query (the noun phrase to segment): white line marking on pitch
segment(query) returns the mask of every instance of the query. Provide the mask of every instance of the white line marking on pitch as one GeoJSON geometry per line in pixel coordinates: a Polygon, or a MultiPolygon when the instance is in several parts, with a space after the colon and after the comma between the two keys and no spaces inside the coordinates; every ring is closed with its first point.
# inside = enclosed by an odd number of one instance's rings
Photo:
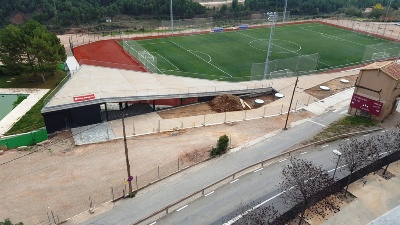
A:
{"type": "Polygon", "coordinates": [[[311,120],[309,120],[309,122],[319,125],[323,127],[327,127],[325,125],[311,120]]]}
{"type": "Polygon", "coordinates": [[[306,152],[302,152],[301,155],[308,153],[306,152]]]}
{"type": "Polygon", "coordinates": [[[264,169],[262,168],[260,168],[258,169],[253,172],[258,172],[264,169]]]}
{"type": "Polygon", "coordinates": [[[176,210],[178,212],[187,207],[189,206],[187,205],[184,206],[176,210]]]}
{"type": "Polygon", "coordinates": [[[230,77],[232,77],[232,75],[231,75],[220,68],[209,62],[207,62],[207,61],[196,54],[189,50],[174,42],[170,42],[172,43],[183,49],[188,52],[200,59],[212,66],[218,70],[222,72],[230,77]]]}
{"type": "Polygon", "coordinates": [[[211,191],[211,192],[205,195],[205,197],[206,197],[214,193],[214,191],[211,191]]]}
{"type": "Polygon", "coordinates": [[[286,158],[284,159],[283,159],[277,162],[283,162],[287,160],[286,158]]]}
{"type": "Polygon", "coordinates": [[[231,184],[239,180],[240,179],[236,179],[230,182],[231,184]]]}
{"type": "Polygon", "coordinates": [[[325,145],[320,148],[323,148],[328,147],[330,145],[325,145]]]}

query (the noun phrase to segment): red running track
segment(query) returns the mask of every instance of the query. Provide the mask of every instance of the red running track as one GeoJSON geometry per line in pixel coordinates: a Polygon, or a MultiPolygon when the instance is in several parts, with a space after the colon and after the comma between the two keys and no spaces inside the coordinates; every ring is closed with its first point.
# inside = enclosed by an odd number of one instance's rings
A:
{"type": "Polygon", "coordinates": [[[138,71],[147,72],[147,70],[136,60],[131,56],[125,52],[121,46],[114,40],[103,40],[101,41],[94,42],[80,46],[74,48],[74,55],[79,64],[83,64],[114,68],[133,70],[138,71]]]}

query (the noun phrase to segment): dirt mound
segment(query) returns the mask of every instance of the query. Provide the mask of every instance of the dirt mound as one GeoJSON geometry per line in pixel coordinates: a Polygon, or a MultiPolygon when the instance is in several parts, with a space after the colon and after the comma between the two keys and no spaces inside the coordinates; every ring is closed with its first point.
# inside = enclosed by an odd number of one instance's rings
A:
{"type": "Polygon", "coordinates": [[[233,95],[226,94],[215,97],[213,100],[212,99],[209,103],[209,104],[212,109],[213,110],[217,112],[221,112],[238,111],[243,110],[243,106],[240,100],[242,100],[238,97],[233,95]]]}

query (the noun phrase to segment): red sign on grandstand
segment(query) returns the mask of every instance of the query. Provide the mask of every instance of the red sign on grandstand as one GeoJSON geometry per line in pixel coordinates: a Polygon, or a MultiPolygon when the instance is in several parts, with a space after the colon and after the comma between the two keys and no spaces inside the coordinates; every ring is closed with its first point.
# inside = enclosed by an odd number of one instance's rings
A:
{"type": "Polygon", "coordinates": [[[354,108],[362,110],[368,113],[373,115],[378,116],[380,115],[383,104],[382,102],[376,101],[357,94],[353,94],[353,96],[351,100],[350,106],[354,108]]]}
{"type": "Polygon", "coordinates": [[[95,95],[93,94],[88,94],[90,95],[77,96],[73,97],[74,102],[79,102],[84,101],[91,100],[95,99],[95,95]]]}

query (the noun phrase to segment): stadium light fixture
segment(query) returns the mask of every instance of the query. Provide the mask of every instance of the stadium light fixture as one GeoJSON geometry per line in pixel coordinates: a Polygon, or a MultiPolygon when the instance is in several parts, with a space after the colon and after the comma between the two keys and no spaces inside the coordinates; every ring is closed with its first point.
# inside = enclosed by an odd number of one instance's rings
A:
{"type": "Polygon", "coordinates": [[[275,24],[277,17],[278,17],[276,12],[269,12],[267,13],[268,17],[268,20],[272,22],[271,26],[269,42],[268,41],[268,46],[266,62],[263,79],[266,79],[267,74],[268,74],[269,67],[268,62],[269,64],[270,50],[272,43],[273,36],[275,25],[275,24]]]}

